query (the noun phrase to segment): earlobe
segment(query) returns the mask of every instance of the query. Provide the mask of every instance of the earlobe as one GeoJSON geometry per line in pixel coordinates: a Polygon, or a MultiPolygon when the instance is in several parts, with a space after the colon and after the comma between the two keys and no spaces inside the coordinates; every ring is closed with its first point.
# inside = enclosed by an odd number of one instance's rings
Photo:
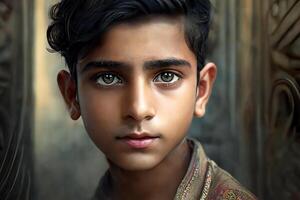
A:
{"type": "Polygon", "coordinates": [[[205,112],[205,107],[204,109],[199,107],[200,108],[195,108],[194,115],[196,117],[200,118],[204,116],[205,112]]]}
{"type": "Polygon", "coordinates": [[[200,118],[204,116],[205,112],[205,108],[203,100],[203,98],[200,98],[204,95],[202,94],[204,90],[202,86],[200,86],[201,81],[199,81],[199,84],[197,89],[197,93],[195,106],[194,111],[194,116],[200,118]]]}
{"type": "Polygon", "coordinates": [[[199,82],[197,88],[196,99],[194,111],[194,116],[199,118],[204,116],[206,110],[206,106],[210,97],[214,82],[216,77],[217,71],[216,65],[213,63],[209,63],[205,65],[205,66],[201,71],[199,75],[199,82]]]}
{"type": "Polygon", "coordinates": [[[70,109],[69,110],[70,116],[73,120],[77,120],[80,116],[81,115],[80,111],[79,106],[72,105],[70,109]]]}
{"type": "Polygon", "coordinates": [[[73,120],[77,120],[80,116],[81,115],[80,111],[80,107],[76,97],[77,93],[75,80],[71,77],[70,73],[64,70],[62,70],[58,73],[57,78],[57,82],[61,93],[68,109],[70,116],[73,120]]]}

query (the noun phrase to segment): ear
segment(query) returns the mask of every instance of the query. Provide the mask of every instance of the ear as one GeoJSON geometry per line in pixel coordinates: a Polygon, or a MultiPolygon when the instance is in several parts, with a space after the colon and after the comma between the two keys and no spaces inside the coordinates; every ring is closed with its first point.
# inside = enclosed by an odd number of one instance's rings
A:
{"type": "Polygon", "coordinates": [[[80,107],[78,101],[76,97],[77,92],[75,80],[71,77],[70,73],[64,70],[62,70],[58,73],[57,78],[57,82],[61,93],[67,106],[70,116],[73,120],[77,120],[80,116],[81,115],[80,111],[80,107]]]}
{"type": "Polygon", "coordinates": [[[216,65],[213,63],[209,63],[207,64],[206,64],[199,74],[199,83],[197,87],[197,93],[195,107],[194,112],[194,116],[198,117],[202,117],[205,114],[206,106],[210,97],[214,82],[216,78],[217,70],[216,65]]]}

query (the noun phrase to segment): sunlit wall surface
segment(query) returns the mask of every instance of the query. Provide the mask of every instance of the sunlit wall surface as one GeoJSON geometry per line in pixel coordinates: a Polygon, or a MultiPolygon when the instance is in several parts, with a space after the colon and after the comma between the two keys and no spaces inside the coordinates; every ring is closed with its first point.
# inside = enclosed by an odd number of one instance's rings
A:
{"type": "Polygon", "coordinates": [[[66,68],[63,60],[59,55],[47,52],[46,30],[48,22],[48,7],[56,1],[36,0],[35,16],[35,32],[34,81],[35,103],[35,129],[34,134],[36,194],[36,199],[51,200],[55,199],[59,200],[68,199],[87,199],[92,196],[99,180],[106,167],[105,160],[103,156],[96,148],[87,135],[80,120],[74,122],[69,117],[56,83],[56,76],[59,70],[66,68]]]}

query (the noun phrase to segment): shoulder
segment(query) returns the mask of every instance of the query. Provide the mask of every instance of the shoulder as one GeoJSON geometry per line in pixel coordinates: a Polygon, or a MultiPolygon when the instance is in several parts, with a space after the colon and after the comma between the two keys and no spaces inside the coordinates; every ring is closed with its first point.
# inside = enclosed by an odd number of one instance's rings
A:
{"type": "Polygon", "coordinates": [[[245,188],[235,179],[227,172],[222,169],[218,166],[213,161],[209,160],[208,162],[211,172],[211,186],[210,191],[208,195],[208,199],[211,200],[256,200],[257,198],[249,191],[245,188]]]}
{"type": "Polygon", "coordinates": [[[193,144],[194,149],[197,153],[198,159],[198,163],[201,169],[203,169],[199,171],[205,172],[205,178],[203,178],[203,185],[201,186],[202,190],[200,198],[202,200],[256,200],[257,198],[248,190],[244,187],[234,178],[227,172],[219,167],[216,163],[208,158],[205,153],[204,150],[199,142],[193,139],[188,140],[193,144]]]}

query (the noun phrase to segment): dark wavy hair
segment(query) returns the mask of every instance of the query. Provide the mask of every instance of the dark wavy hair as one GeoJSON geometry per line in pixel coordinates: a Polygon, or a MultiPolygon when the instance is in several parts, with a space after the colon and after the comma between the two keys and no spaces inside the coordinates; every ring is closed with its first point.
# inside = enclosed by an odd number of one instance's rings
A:
{"type": "Polygon", "coordinates": [[[211,18],[211,5],[209,0],[62,0],[50,8],[50,15],[52,22],[49,26],[47,32],[48,43],[54,52],[59,52],[64,58],[72,76],[76,79],[76,66],[79,57],[84,57],[89,50],[93,49],[100,39],[103,34],[112,26],[116,24],[150,15],[180,15],[184,16],[185,38],[189,47],[196,56],[198,73],[203,67],[205,63],[207,41],[211,18]]]}

